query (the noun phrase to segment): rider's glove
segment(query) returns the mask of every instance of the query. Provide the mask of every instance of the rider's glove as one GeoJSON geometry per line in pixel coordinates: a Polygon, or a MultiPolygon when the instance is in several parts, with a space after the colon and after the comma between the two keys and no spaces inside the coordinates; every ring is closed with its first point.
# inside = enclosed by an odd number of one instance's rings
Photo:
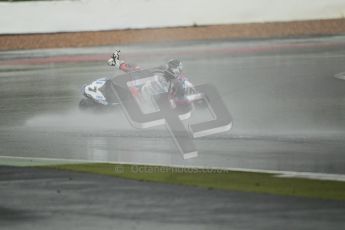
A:
{"type": "Polygon", "coordinates": [[[108,65],[112,66],[116,66],[118,69],[121,63],[120,59],[119,61],[119,56],[120,50],[116,50],[112,55],[110,59],[107,62],[108,65]]]}
{"type": "Polygon", "coordinates": [[[119,58],[120,50],[116,50],[112,55],[112,57],[115,61],[118,60],[119,60],[119,58]]]}

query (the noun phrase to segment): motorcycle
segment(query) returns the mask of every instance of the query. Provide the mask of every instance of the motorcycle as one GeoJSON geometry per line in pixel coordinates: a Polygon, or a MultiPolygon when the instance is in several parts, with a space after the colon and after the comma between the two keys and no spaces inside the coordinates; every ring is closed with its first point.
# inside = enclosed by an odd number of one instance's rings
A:
{"type": "MultiPolygon", "coordinates": [[[[164,67],[159,67],[148,70],[152,73],[152,77],[130,87],[129,89],[142,110],[147,113],[158,110],[156,102],[158,97],[164,94],[168,94],[169,98],[167,102],[174,108],[178,107],[184,110],[191,110],[194,102],[200,101],[206,96],[197,91],[192,83],[184,76],[174,82],[166,80],[164,77],[164,67]],[[173,89],[180,89],[174,92],[173,89]]],[[[84,97],[79,104],[79,109],[100,108],[114,108],[120,104],[117,97],[112,89],[112,85],[117,83],[112,76],[112,78],[101,78],[94,81],[89,84],[83,85],[81,89],[81,92],[84,97]]],[[[142,70],[137,70],[136,72],[144,71],[142,70]]]]}

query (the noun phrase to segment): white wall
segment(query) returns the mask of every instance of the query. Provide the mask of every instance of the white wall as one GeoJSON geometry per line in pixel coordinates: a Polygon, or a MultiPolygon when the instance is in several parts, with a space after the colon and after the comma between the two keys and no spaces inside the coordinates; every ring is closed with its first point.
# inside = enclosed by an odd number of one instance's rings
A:
{"type": "Polygon", "coordinates": [[[189,26],[195,23],[199,25],[258,22],[285,21],[316,19],[341,18],[345,16],[345,0],[82,0],[78,1],[61,1],[0,3],[0,34],[13,33],[31,33],[71,31],[87,31],[132,28],[163,27],[178,26],[189,26]]]}

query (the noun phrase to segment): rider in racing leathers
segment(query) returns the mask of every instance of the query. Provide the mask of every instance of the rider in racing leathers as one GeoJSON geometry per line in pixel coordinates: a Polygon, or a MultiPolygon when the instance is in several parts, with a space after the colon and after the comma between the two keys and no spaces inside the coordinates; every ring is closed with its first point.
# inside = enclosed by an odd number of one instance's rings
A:
{"type": "MultiPolygon", "coordinates": [[[[164,77],[165,81],[169,84],[168,88],[170,102],[175,108],[175,101],[180,99],[182,100],[185,93],[185,89],[184,84],[186,77],[182,73],[183,66],[181,62],[177,59],[173,59],[168,62],[164,71],[164,77]]],[[[116,68],[125,72],[128,72],[140,70],[140,67],[128,64],[123,61],[119,59],[119,55],[120,51],[116,50],[108,61],[108,65],[117,67],[116,68]]],[[[139,89],[135,88],[131,88],[132,94],[136,95],[139,93],[139,89]]]]}

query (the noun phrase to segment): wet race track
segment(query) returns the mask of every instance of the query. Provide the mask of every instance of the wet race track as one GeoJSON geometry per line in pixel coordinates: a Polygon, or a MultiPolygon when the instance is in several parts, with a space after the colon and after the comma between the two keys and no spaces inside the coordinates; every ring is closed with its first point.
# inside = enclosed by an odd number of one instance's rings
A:
{"type": "Polygon", "coordinates": [[[199,152],[197,157],[186,160],[182,158],[168,130],[163,126],[143,130],[132,128],[120,107],[108,110],[79,111],[78,104],[81,98],[80,89],[82,85],[102,77],[116,76],[120,72],[106,65],[106,61],[115,47],[4,52],[0,52],[0,155],[14,157],[70,159],[97,161],[124,162],[175,165],[298,171],[345,174],[345,81],[335,78],[334,75],[345,71],[345,37],[340,37],[291,40],[198,42],[150,45],[136,45],[119,47],[125,60],[138,64],[144,68],[159,66],[171,58],[178,57],[183,61],[185,72],[194,84],[212,83],[218,90],[233,118],[233,128],[228,132],[200,138],[193,140],[199,152]]]}

